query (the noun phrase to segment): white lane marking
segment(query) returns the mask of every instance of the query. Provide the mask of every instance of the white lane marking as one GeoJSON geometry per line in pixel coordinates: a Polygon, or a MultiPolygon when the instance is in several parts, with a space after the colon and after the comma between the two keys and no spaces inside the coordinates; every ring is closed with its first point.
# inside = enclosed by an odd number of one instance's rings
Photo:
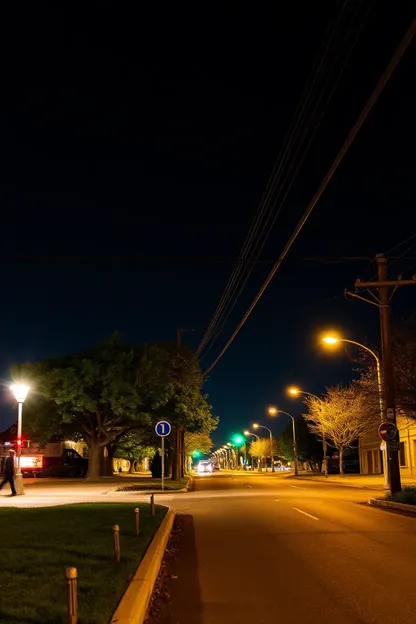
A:
{"type": "Polygon", "coordinates": [[[277,501],[275,502],[280,502],[279,499],[274,499],[277,501]]]}
{"type": "Polygon", "coordinates": [[[251,488],[252,486],[251,485],[247,485],[247,487],[251,488]]]}
{"type": "Polygon", "coordinates": [[[292,488],[298,488],[299,490],[299,486],[291,485],[292,488]]]}
{"type": "Polygon", "coordinates": [[[292,507],[292,508],[300,513],[305,515],[315,520],[319,520],[320,519],[316,517],[296,507],[292,507]]]}

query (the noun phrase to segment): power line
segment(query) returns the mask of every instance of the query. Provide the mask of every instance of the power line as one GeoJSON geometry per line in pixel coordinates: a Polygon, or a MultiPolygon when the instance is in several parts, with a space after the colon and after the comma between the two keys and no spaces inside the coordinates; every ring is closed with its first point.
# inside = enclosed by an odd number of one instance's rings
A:
{"type": "Polygon", "coordinates": [[[284,247],[279,257],[247,311],[239,323],[225,346],[206,371],[205,375],[209,374],[227,350],[243,326],[260,299],[270,282],[281,265],[303,227],[334,174],[342,160],[355,138],[361,127],[377,100],[400,60],[410,44],[415,34],[416,28],[416,18],[411,24],[369,98],[365,104],[358,118],[351,129],[347,137],[324,178],[284,247]]]}
{"type": "MultiPolygon", "coordinates": [[[[258,259],[277,218],[281,211],[290,190],[313,140],[335,90],[340,80],[372,5],[369,4],[359,27],[354,29],[355,35],[343,61],[341,69],[337,72],[335,81],[328,95],[326,91],[339,60],[335,51],[331,52],[331,44],[349,0],[345,0],[340,12],[336,17],[335,24],[328,27],[324,38],[323,51],[317,59],[309,76],[291,124],[285,138],[277,161],[262,198],[254,220],[239,257],[241,260],[258,259]],[[320,72],[325,78],[317,101],[313,102],[320,72]],[[310,131],[312,123],[315,124],[299,159],[296,165],[297,157],[310,131]],[[324,95],[326,99],[320,108],[324,95]],[[274,209],[280,198],[280,204],[274,209]]],[[[197,349],[197,353],[201,358],[204,350],[206,355],[225,325],[253,269],[245,270],[241,264],[235,266],[211,320],[197,349]]],[[[348,40],[351,28],[360,11],[359,5],[347,30],[345,41],[348,40]]]]}

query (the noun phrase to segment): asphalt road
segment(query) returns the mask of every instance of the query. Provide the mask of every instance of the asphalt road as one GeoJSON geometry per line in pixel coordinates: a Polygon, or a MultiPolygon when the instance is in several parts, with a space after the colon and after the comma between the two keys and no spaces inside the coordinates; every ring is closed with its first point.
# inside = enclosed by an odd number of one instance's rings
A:
{"type": "Polygon", "coordinates": [[[285,476],[233,473],[196,477],[194,493],[173,496],[171,502],[180,515],[166,563],[168,601],[155,597],[156,614],[150,618],[149,624],[246,624],[288,622],[292,624],[332,622],[339,624],[373,623],[384,624],[410,624],[416,621],[414,594],[416,570],[416,519],[368,507],[363,504],[372,493],[365,490],[292,479],[285,476]]]}

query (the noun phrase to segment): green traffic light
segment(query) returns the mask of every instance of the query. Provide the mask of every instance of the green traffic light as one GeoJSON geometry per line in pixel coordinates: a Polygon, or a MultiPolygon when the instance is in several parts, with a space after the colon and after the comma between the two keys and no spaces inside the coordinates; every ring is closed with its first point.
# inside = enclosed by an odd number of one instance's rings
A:
{"type": "Polygon", "coordinates": [[[201,452],[198,450],[197,450],[193,452],[192,455],[192,456],[196,458],[201,456],[201,452]]]}
{"type": "Polygon", "coordinates": [[[238,445],[243,443],[244,441],[244,440],[243,436],[239,435],[235,435],[233,438],[234,443],[238,445]]]}

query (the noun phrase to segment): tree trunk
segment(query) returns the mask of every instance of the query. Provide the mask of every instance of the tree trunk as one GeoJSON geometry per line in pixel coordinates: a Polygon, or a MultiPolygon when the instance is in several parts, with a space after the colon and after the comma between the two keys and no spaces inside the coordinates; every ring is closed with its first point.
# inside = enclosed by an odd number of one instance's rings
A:
{"type": "Polygon", "coordinates": [[[134,460],[130,460],[130,462],[129,473],[131,474],[135,472],[135,462],[134,460]]]}
{"type": "Polygon", "coordinates": [[[88,459],[88,464],[87,479],[92,479],[101,477],[101,462],[103,447],[99,445],[92,442],[89,448],[88,459]]]}
{"type": "Polygon", "coordinates": [[[105,463],[104,471],[104,475],[107,476],[112,476],[114,472],[113,458],[116,450],[115,446],[111,445],[109,445],[105,448],[107,448],[107,457],[103,459],[105,463]]]}
{"type": "Polygon", "coordinates": [[[325,439],[323,442],[323,459],[324,473],[325,477],[328,477],[328,470],[327,451],[327,443],[325,439]]]}
{"type": "Polygon", "coordinates": [[[340,449],[338,450],[339,454],[339,467],[340,475],[343,476],[344,476],[343,465],[343,449],[340,449]]]}

